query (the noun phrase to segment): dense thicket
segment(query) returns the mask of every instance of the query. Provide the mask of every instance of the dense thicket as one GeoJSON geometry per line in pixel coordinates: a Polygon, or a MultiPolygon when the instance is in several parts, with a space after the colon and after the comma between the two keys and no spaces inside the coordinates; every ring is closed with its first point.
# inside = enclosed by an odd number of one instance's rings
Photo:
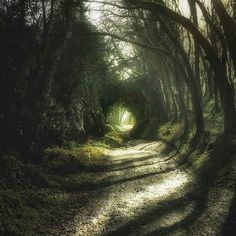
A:
{"type": "Polygon", "coordinates": [[[184,121],[186,135],[192,129],[198,138],[206,129],[212,129],[223,124],[225,133],[236,133],[235,90],[235,53],[236,37],[235,2],[231,0],[204,2],[196,0],[188,0],[189,16],[184,16],[178,1],[144,1],[126,0],[101,2],[99,10],[103,16],[97,29],[89,23],[85,16],[87,10],[83,1],[63,0],[65,1],[45,0],[38,1],[26,0],[11,1],[5,0],[0,2],[0,48],[1,81],[0,88],[0,139],[3,152],[14,149],[40,156],[45,147],[55,144],[61,144],[66,141],[84,141],[90,136],[103,136],[105,131],[105,119],[110,107],[116,103],[123,104],[131,110],[137,121],[134,131],[135,136],[142,134],[146,127],[152,127],[152,123],[159,124],[169,121],[184,121]]]}
{"type": "Polygon", "coordinates": [[[61,144],[66,141],[72,140],[79,142],[87,139],[89,135],[94,136],[100,136],[104,134],[104,118],[101,103],[101,96],[107,73],[106,64],[104,60],[104,42],[95,35],[90,34],[92,27],[85,18],[82,2],[49,0],[35,1],[28,0],[10,1],[5,0],[0,2],[0,16],[1,20],[0,27],[0,67],[1,74],[0,91],[0,145],[3,152],[14,149],[40,156],[44,147],[54,144],[61,144]]]}
{"type": "MultiPolygon", "coordinates": [[[[210,227],[204,231],[213,235],[213,228],[220,228],[235,192],[235,144],[236,124],[235,92],[236,74],[236,0],[231,0],[0,0],[0,235],[48,235],[80,229],[80,221],[86,228],[79,233],[90,234],[89,228],[94,226],[99,234],[122,234],[127,230],[134,234],[132,225],[140,225],[146,234],[155,234],[175,232],[190,234],[191,230],[198,232],[210,222],[210,227]],[[97,203],[112,206],[116,199],[129,208],[116,212],[105,206],[105,217],[100,217],[101,209],[92,209],[97,203]],[[173,210],[177,212],[177,222],[166,222],[166,227],[160,227],[161,217],[173,210]],[[129,137],[142,140],[125,143],[129,137]],[[152,231],[154,219],[159,231],[152,231]],[[145,217],[153,210],[155,218],[145,217]],[[151,143],[142,141],[149,138],[157,141],[151,143]],[[107,198],[106,190],[112,194],[112,198],[107,198]],[[125,193],[120,198],[117,189],[125,193]],[[159,200],[165,205],[158,208],[159,200]],[[153,186],[158,192],[149,191],[153,186]],[[128,216],[122,224],[120,219],[128,216]],[[78,221],[75,215],[82,216],[78,221]],[[215,227],[215,221],[221,223],[215,227]],[[110,216],[116,215],[114,221],[110,216]],[[181,164],[187,164],[183,169],[181,164]],[[170,200],[169,195],[175,196],[170,200]]],[[[235,228],[231,220],[235,218],[234,212],[226,224],[226,228],[235,228]]],[[[233,199],[232,212],[235,208],[233,199]]]]}

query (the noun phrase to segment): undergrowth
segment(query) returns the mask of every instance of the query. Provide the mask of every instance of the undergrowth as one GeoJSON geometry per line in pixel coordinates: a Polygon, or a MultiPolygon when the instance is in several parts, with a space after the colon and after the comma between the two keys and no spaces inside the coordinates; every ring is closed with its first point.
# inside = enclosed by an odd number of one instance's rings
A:
{"type": "Polygon", "coordinates": [[[93,171],[102,166],[109,159],[106,155],[107,150],[122,145],[122,139],[118,134],[109,132],[104,138],[96,140],[90,140],[86,143],[82,145],[77,144],[73,142],[67,142],[62,146],[49,147],[45,150],[42,162],[36,165],[26,161],[27,159],[16,153],[10,154],[0,159],[0,235],[35,235],[35,231],[39,235],[51,235],[53,227],[61,227],[64,221],[69,220],[71,213],[78,201],[78,198],[83,198],[83,193],[79,193],[79,188],[77,193],[68,192],[70,181],[77,174],[93,171]]]}

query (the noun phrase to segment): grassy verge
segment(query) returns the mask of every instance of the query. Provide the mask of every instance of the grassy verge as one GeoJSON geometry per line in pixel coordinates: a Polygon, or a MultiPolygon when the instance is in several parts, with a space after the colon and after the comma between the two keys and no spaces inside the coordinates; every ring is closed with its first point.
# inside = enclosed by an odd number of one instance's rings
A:
{"type": "Polygon", "coordinates": [[[191,231],[198,232],[206,232],[206,228],[209,235],[236,235],[236,216],[235,212],[236,206],[236,198],[235,194],[236,184],[236,137],[228,135],[219,135],[219,131],[215,129],[210,132],[206,132],[197,142],[192,142],[193,136],[189,135],[180,145],[179,138],[176,139],[176,133],[172,131],[176,129],[177,125],[168,126],[167,124],[160,128],[161,139],[171,142],[174,141],[175,146],[180,148],[176,149],[172,149],[168,154],[178,162],[181,168],[192,174],[194,180],[194,184],[191,191],[190,200],[194,202],[194,207],[191,213],[182,223],[181,227],[184,229],[188,228],[189,230],[188,235],[192,235],[191,231]]]}
{"type": "Polygon", "coordinates": [[[52,235],[54,229],[60,230],[63,225],[73,217],[73,212],[79,202],[86,202],[86,194],[79,190],[75,191],[70,191],[73,187],[74,183],[73,179],[74,177],[95,171],[102,167],[109,159],[106,155],[107,150],[111,148],[116,147],[122,144],[122,139],[117,135],[110,133],[102,139],[94,141],[92,139],[83,145],[78,145],[72,142],[67,143],[61,147],[58,146],[47,148],[42,163],[35,165],[16,154],[5,156],[0,159],[0,235],[37,235],[52,235]]]}
{"type": "MultiPolygon", "coordinates": [[[[206,132],[197,143],[192,143],[193,137],[192,133],[183,139],[181,139],[183,132],[183,125],[180,123],[167,123],[160,126],[158,133],[158,138],[168,144],[165,152],[177,160],[179,164],[192,169],[196,176],[196,185],[198,185],[197,189],[209,189],[214,185],[227,187],[233,191],[235,186],[236,174],[236,137],[227,135],[219,135],[220,131],[215,129],[210,132],[206,132]]],[[[203,192],[200,190],[199,194],[203,192]]]]}

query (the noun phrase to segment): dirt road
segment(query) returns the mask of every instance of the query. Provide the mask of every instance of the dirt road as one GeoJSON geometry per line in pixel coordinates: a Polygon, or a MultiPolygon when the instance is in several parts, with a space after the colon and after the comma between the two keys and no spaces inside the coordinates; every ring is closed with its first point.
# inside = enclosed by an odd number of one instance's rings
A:
{"type": "Polygon", "coordinates": [[[189,171],[179,168],[173,159],[161,154],[165,144],[159,142],[134,141],[129,143],[127,148],[111,150],[106,154],[111,157],[111,161],[107,164],[106,169],[98,173],[91,173],[90,179],[94,182],[91,184],[85,183],[89,188],[84,190],[87,195],[86,202],[83,202],[77,210],[76,217],[67,229],[72,233],[67,235],[86,236],[125,235],[177,235],[181,236],[188,235],[218,235],[220,227],[219,221],[222,220],[222,216],[227,214],[229,206],[229,198],[225,200],[224,196],[229,193],[222,190],[213,190],[213,200],[209,199],[208,208],[198,216],[199,210],[199,205],[194,199],[192,192],[194,184],[194,175],[189,171]],[[218,202],[215,202],[215,194],[218,194],[218,202]],[[215,204],[220,202],[220,206],[215,204]]]}

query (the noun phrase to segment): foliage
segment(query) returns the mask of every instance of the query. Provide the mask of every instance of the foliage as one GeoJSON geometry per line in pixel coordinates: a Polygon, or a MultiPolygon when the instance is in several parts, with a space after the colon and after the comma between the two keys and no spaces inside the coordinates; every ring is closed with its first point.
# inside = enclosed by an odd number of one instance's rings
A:
{"type": "Polygon", "coordinates": [[[0,58],[2,69],[2,74],[0,98],[1,102],[0,110],[1,148],[4,153],[14,149],[33,156],[36,163],[41,158],[44,148],[51,145],[58,145],[68,141],[84,142],[90,136],[100,136],[104,134],[104,116],[100,100],[107,74],[106,64],[104,60],[105,46],[100,37],[90,33],[94,30],[84,17],[84,10],[82,4],[69,5],[69,1],[30,1],[16,1],[14,2],[6,2],[0,8],[2,18],[0,43],[2,52],[0,58]]]}
{"type": "MultiPolygon", "coordinates": [[[[64,221],[69,220],[72,212],[67,210],[77,206],[78,197],[82,197],[82,194],[72,193],[68,191],[70,183],[66,179],[73,179],[73,176],[80,174],[81,172],[95,170],[101,166],[108,159],[103,155],[108,147],[104,142],[98,141],[91,141],[86,144],[81,146],[71,142],[66,143],[64,147],[46,148],[44,161],[36,165],[25,162],[20,158],[13,156],[4,157],[0,159],[0,219],[0,235],[34,235],[35,232],[46,235],[51,234],[51,227],[57,225],[59,228],[64,221]]],[[[73,187],[73,181],[70,186],[73,187]]]]}
{"type": "Polygon", "coordinates": [[[191,17],[185,17],[181,12],[179,1],[147,1],[125,0],[101,5],[106,9],[99,9],[104,15],[102,33],[89,22],[86,15],[87,7],[85,1],[63,0],[59,1],[49,0],[18,0],[12,1],[2,0],[0,4],[0,69],[1,73],[0,90],[0,235],[33,235],[37,232],[44,235],[50,235],[48,224],[59,224],[64,217],[69,206],[74,203],[77,196],[75,192],[80,186],[72,182],[78,175],[101,169],[108,160],[107,149],[124,146],[127,138],[140,138],[159,139],[171,149],[166,153],[176,155],[180,165],[186,163],[195,170],[200,188],[199,193],[207,196],[209,187],[217,179],[223,183],[232,184],[235,178],[235,141],[233,136],[236,132],[236,114],[234,94],[235,90],[236,59],[235,4],[233,0],[224,2],[220,0],[214,1],[208,6],[202,1],[188,1],[191,17]],[[114,113],[109,118],[109,113],[114,106],[125,107],[132,113],[136,121],[134,128],[127,136],[120,134],[115,127],[121,118],[121,113],[114,113]],[[218,134],[223,132],[225,134],[215,139],[218,134]],[[198,15],[200,11],[202,15],[201,22],[198,15]],[[48,225],[45,229],[41,225],[48,225]]]}

